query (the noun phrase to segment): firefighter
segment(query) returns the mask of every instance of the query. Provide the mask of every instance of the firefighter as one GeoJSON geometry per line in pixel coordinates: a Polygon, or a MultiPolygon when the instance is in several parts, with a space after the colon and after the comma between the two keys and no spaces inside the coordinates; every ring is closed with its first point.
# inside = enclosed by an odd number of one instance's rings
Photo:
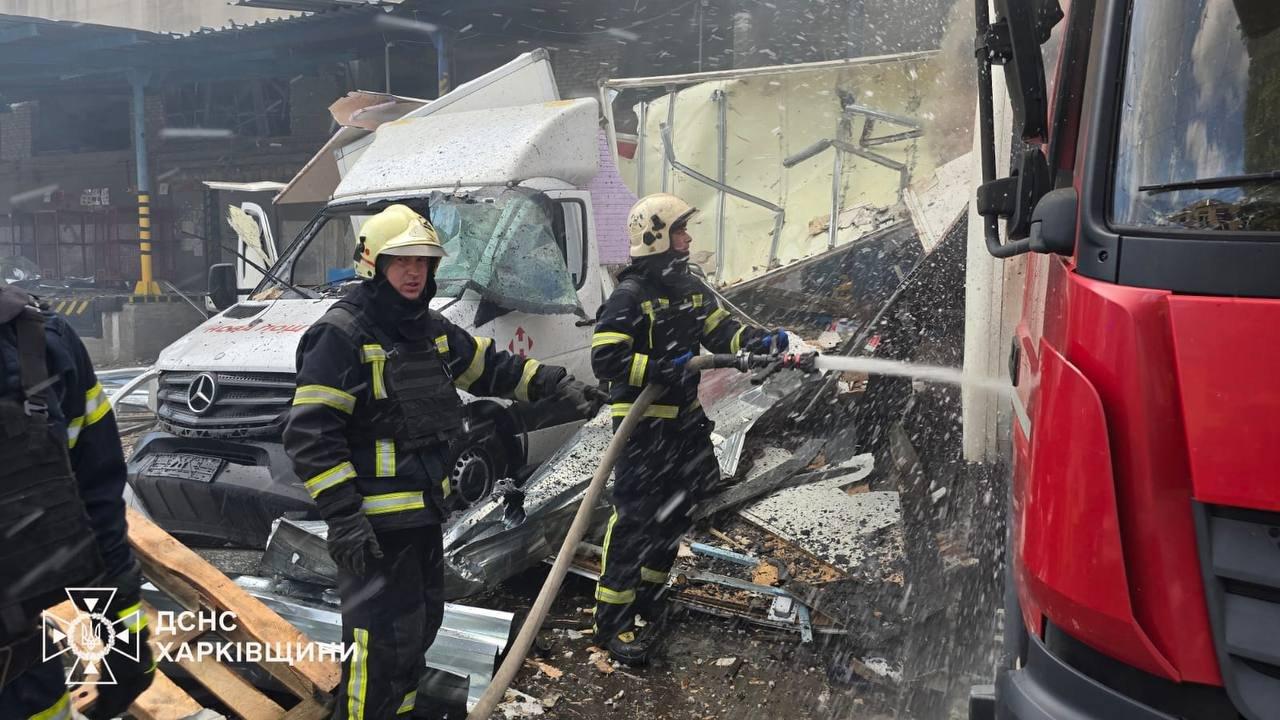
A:
{"type": "Polygon", "coordinates": [[[364,278],[303,335],[297,351],[297,388],[283,434],[285,449],[328,525],[328,549],[338,567],[344,642],[356,650],[343,666],[334,719],[381,719],[412,712],[424,656],[444,619],[442,529],[453,490],[450,484],[450,444],[463,426],[463,410],[458,391],[530,401],[556,397],[573,404],[583,418],[595,413],[607,398],[601,390],[572,379],[564,369],[496,350],[492,338],[475,338],[428,307],[436,289],[434,274],[445,252],[431,223],[405,205],[391,205],[364,223],[355,255],[357,274],[364,278]]]}
{"type": "Polygon", "coordinates": [[[717,303],[716,297],[688,267],[690,240],[686,225],[696,210],[676,196],[660,193],[643,198],[629,211],[630,265],[619,274],[619,284],[601,310],[593,338],[592,365],[597,378],[608,381],[615,430],[644,386],[653,382],[666,387],[629,438],[615,468],[614,511],[607,526],[601,576],[596,591],[595,633],[615,660],[633,665],[645,664],[659,632],[662,613],[658,601],[675,558],[679,539],[691,527],[693,510],[701,495],[720,479],[710,437],[712,425],[698,403],[698,376],[684,371],[684,365],[702,346],[719,353],[786,350],[788,339],[784,330],[767,331],[741,324],[717,303]]]}
{"type": "Polygon", "coordinates": [[[0,718],[71,718],[72,714],[67,675],[60,658],[44,661],[40,612],[67,599],[66,587],[114,588],[106,605],[91,608],[97,614],[92,631],[99,639],[120,638],[125,628],[137,638],[137,658],[112,651],[98,670],[111,673],[114,684],[98,684],[97,701],[85,712],[89,718],[116,718],[152,683],[155,666],[147,641],[147,620],[140,607],[140,568],[127,541],[124,492],[126,469],[114,415],[83,344],[65,320],[44,308],[23,291],[0,282],[0,538],[0,660],[0,718]]]}

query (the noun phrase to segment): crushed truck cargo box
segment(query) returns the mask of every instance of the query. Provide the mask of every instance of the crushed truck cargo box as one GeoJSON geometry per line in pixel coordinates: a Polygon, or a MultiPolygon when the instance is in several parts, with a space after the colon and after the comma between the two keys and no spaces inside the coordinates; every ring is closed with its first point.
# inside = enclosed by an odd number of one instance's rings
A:
{"type": "Polygon", "coordinates": [[[661,77],[610,80],[605,85],[606,93],[619,93],[605,111],[620,115],[624,106],[633,109],[640,123],[634,157],[618,159],[623,176],[638,195],[661,191],[675,192],[702,210],[691,223],[694,254],[720,284],[733,284],[860,237],[868,230],[853,222],[830,233],[831,218],[854,208],[891,209],[905,219],[904,190],[915,178],[932,177],[938,158],[937,138],[923,130],[927,119],[919,110],[938,71],[934,53],[911,53],[840,61],[661,77]],[[676,92],[639,104],[627,89],[677,87],[676,92]],[[724,192],[673,165],[673,160],[738,192],[724,192]],[[745,194],[782,209],[785,220],[775,241],[776,212],[741,195],[745,194]],[[663,143],[663,127],[669,130],[670,154],[663,143]],[[843,144],[844,150],[830,149],[830,140],[843,144]]]}

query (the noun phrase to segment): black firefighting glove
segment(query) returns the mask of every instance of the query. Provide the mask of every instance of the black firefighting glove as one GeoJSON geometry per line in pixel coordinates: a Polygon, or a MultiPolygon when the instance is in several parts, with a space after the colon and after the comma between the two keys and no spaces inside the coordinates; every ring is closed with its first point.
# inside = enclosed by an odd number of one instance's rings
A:
{"type": "Polygon", "coordinates": [[[324,515],[328,525],[327,544],[328,550],[336,565],[342,570],[357,577],[364,576],[371,560],[381,559],[383,554],[372,527],[362,509],[359,496],[353,496],[352,500],[332,508],[324,515]]]}
{"type": "Polygon", "coordinates": [[[98,685],[97,700],[84,714],[91,720],[105,720],[123,715],[128,708],[151,684],[155,676],[156,665],[149,643],[149,631],[146,618],[141,605],[141,572],[135,561],[134,568],[107,581],[108,586],[115,587],[117,591],[104,614],[113,622],[114,645],[119,652],[112,652],[108,663],[115,683],[98,685]]]}
{"type": "Polygon", "coordinates": [[[608,394],[597,386],[587,384],[577,380],[572,375],[566,375],[558,384],[555,391],[555,396],[572,403],[577,414],[582,417],[594,417],[608,400],[608,394]]]}
{"type": "Polygon", "coordinates": [[[565,367],[552,365],[539,365],[530,383],[530,400],[539,401],[557,396],[562,381],[572,378],[565,367]]]}

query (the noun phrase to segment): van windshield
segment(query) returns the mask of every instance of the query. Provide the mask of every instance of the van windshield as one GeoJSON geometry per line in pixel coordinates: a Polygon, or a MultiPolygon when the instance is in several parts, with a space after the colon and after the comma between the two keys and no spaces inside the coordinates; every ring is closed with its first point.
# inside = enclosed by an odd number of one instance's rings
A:
{"type": "MultiPolygon", "coordinates": [[[[503,308],[534,313],[581,313],[575,288],[564,258],[563,222],[557,222],[554,205],[544,194],[521,188],[486,188],[475,192],[455,195],[437,192],[425,197],[327,208],[309,224],[271,273],[296,287],[327,297],[340,295],[346,285],[361,280],[354,272],[353,258],[359,229],[367,219],[394,202],[405,204],[432,220],[447,253],[436,273],[437,297],[460,298],[468,289],[503,308]]],[[[260,300],[299,296],[285,283],[267,277],[256,289],[251,299],[260,300]]]]}
{"type": "Polygon", "coordinates": [[[1280,231],[1280,148],[1275,141],[1280,124],[1280,17],[1271,0],[1136,0],[1132,16],[1116,164],[1115,194],[1111,214],[1113,224],[1129,226],[1165,226],[1214,231],[1280,231]]]}

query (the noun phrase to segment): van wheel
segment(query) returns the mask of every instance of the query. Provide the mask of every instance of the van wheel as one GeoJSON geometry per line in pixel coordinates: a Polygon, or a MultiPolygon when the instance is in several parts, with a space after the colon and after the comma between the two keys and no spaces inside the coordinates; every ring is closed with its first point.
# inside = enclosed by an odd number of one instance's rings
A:
{"type": "Polygon", "coordinates": [[[454,492],[458,494],[462,502],[468,507],[482,501],[489,496],[498,480],[507,475],[507,462],[504,450],[496,437],[489,433],[483,435],[471,434],[463,438],[453,462],[450,481],[454,492]]]}

